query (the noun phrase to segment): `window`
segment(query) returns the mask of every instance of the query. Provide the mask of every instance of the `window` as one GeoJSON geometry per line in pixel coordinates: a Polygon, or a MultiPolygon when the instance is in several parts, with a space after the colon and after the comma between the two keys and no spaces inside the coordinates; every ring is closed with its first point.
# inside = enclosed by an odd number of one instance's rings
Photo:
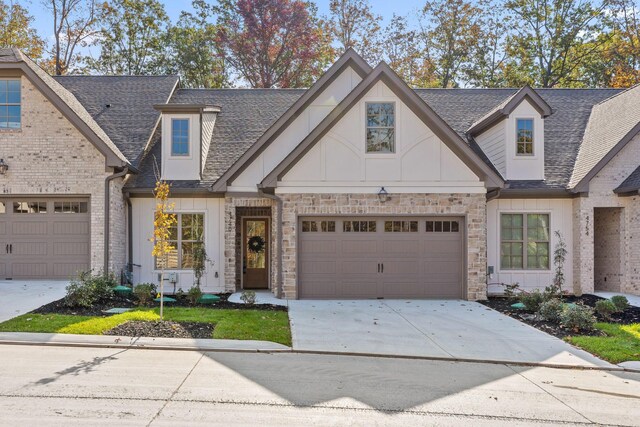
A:
{"type": "MultiPolygon", "coordinates": [[[[170,245],[174,248],[166,257],[164,264],[164,269],[189,269],[193,268],[194,254],[194,250],[203,244],[204,238],[204,214],[198,213],[180,213],[176,214],[177,223],[170,231],[169,240],[170,245]]],[[[156,258],[156,268],[161,268],[163,261],[162,259],[156,258]]]]}
{"type": "Polygon", "coordinates": [[[376,221],[343,221],[343,232],[376,232],[376,221]]]}
{"type": "Polygon", "coordinates": [[[418,232],[418,221],[385,221],[384,228],[384,232],[418,232]]]}
{"type": "Polygon", "coordinates": [[[189,156],[189,119],[172,119],[172,130],[171,153],[172,156],[189,156]]]}
{"type": "Polygon", "coordinates": [[[335,232],[335,221],[302,221],[302,232],[335,232]]]}
{"type": "Polygon", "coordinates": [[[458,221],[426,221],[426,232],[459,232],[459,225],[458,221]]]}
{"type": "Polygon", "coordinates": [[[6,212],[5,203],[5,202],[0,201],[0,214],[4,214],[6,212]]]}
{"type": "Polygon", "coordinates": [[[31,201],[27,202],[26,201],[22,202],[14,202],[13,207],[13,213],[25,213],[29,214],[34,213],[47,213],[47,203],[43,201],[31,201]]]}
{"type": "Polygon", "coordinates": [[[395,103],[366,103],[366,153],[395,153],[395,103]]]}
{"type": "Polygon", "coordinates": [[[516,119],[517,127],[517,133],[516,137],[517,145],[517,155],[533,155],[533,119],[516,119]]]}
{"type": "Polygon", "coordinates": [[[21,126],[21,96],[20,79],[0,79],[0,129],[19,129],[21,126]]]}
{"type": "Polygon", "coordinates": [[[88,202],[70,201],[55,201],[54,204],[54,213],[88,213],[88,202]]]}
{"type": "Polygon", "coordinates": [[[549,214],[501,214],[501,269],[549,269],[549,214]]]}

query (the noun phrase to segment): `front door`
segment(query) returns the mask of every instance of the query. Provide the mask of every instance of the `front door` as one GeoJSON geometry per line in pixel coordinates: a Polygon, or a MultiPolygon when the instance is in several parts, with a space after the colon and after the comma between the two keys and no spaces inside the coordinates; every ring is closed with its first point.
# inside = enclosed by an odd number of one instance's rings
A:
{"type": "Polygon", "coordinates": [[[269,243],[268,222],[268,218],[243,218],[243,289],[267,289],[269,282],[268,262],[269,258],[269,243]]]}

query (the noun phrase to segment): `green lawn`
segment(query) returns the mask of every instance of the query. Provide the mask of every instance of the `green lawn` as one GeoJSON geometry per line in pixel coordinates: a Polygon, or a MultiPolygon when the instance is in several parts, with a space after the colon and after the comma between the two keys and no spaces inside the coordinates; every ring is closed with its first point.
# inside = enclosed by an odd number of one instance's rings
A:
{"type": "Polygon", "coordinates": [[[635,361],[640,360],[640,323],[627,325],[623,325],[608,323],[597,323],[596,327],[606,333],[606,336],[601,337],[591,336],[578,336],[566,338],[569,342],[612,363],[620,363],[626,361],[635,361]]]}
{"type": "MultiPolygon", "coordinates": [[[[287,312],[278,311],[247,310],[167,307],[164,313],[165,320],[215,323],[213,338],[224,339],[253,340],[261,340],[275,342],[291,346],[291,337],[287,312]]],[[[127,321],[132,320],[154,321],[159,319],[159,309],[141,309],[121,314],[110,316],[83,316],[52,314],[25,314],[4,322],[0,324],[0,332],[32,332],[86,334],[99,334],[127,321]]]]}

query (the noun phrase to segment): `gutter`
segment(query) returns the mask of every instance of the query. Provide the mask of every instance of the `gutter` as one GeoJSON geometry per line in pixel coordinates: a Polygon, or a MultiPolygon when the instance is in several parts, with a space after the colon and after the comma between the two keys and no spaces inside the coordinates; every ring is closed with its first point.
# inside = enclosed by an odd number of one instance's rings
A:
{"type": "Polygon", "coordinates": [[[281,198],[274,194],[269,194],[264,192],[264,189],[259,187],[258,190],[258,194],[275,201],[277,206],[276,225],[276,238],[279,244],[279,249],[276,264],[277,271],[276,272],[276,298],[281,299],[283,294],[282,283],[283,250],[282,246],[283,238],[282,215],[283,217],[283,202],[281,198]]]}
{"type": "Polygon", "coordinates": [[[106,274],[109,270],[109,260],[110,228],[110,184],[113,180],[124,176],[129,173],[129,168],[125,166],[122,171],[110,175],[105,178],[105,196],[104,241],[104,261],[103,272],[106,274]]]}

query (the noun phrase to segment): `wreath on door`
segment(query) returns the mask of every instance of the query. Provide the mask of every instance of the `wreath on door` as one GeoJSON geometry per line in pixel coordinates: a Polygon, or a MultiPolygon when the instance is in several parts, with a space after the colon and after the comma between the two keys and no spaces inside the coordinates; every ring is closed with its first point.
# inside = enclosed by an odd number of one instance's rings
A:
{"type": "Polygon", "coordinates": [[[254,253],[261,253],[264,251],[265,245],[265,239],[260,236],[254,236],[249,238],[248,243],[248,250],[254,253]]]}

